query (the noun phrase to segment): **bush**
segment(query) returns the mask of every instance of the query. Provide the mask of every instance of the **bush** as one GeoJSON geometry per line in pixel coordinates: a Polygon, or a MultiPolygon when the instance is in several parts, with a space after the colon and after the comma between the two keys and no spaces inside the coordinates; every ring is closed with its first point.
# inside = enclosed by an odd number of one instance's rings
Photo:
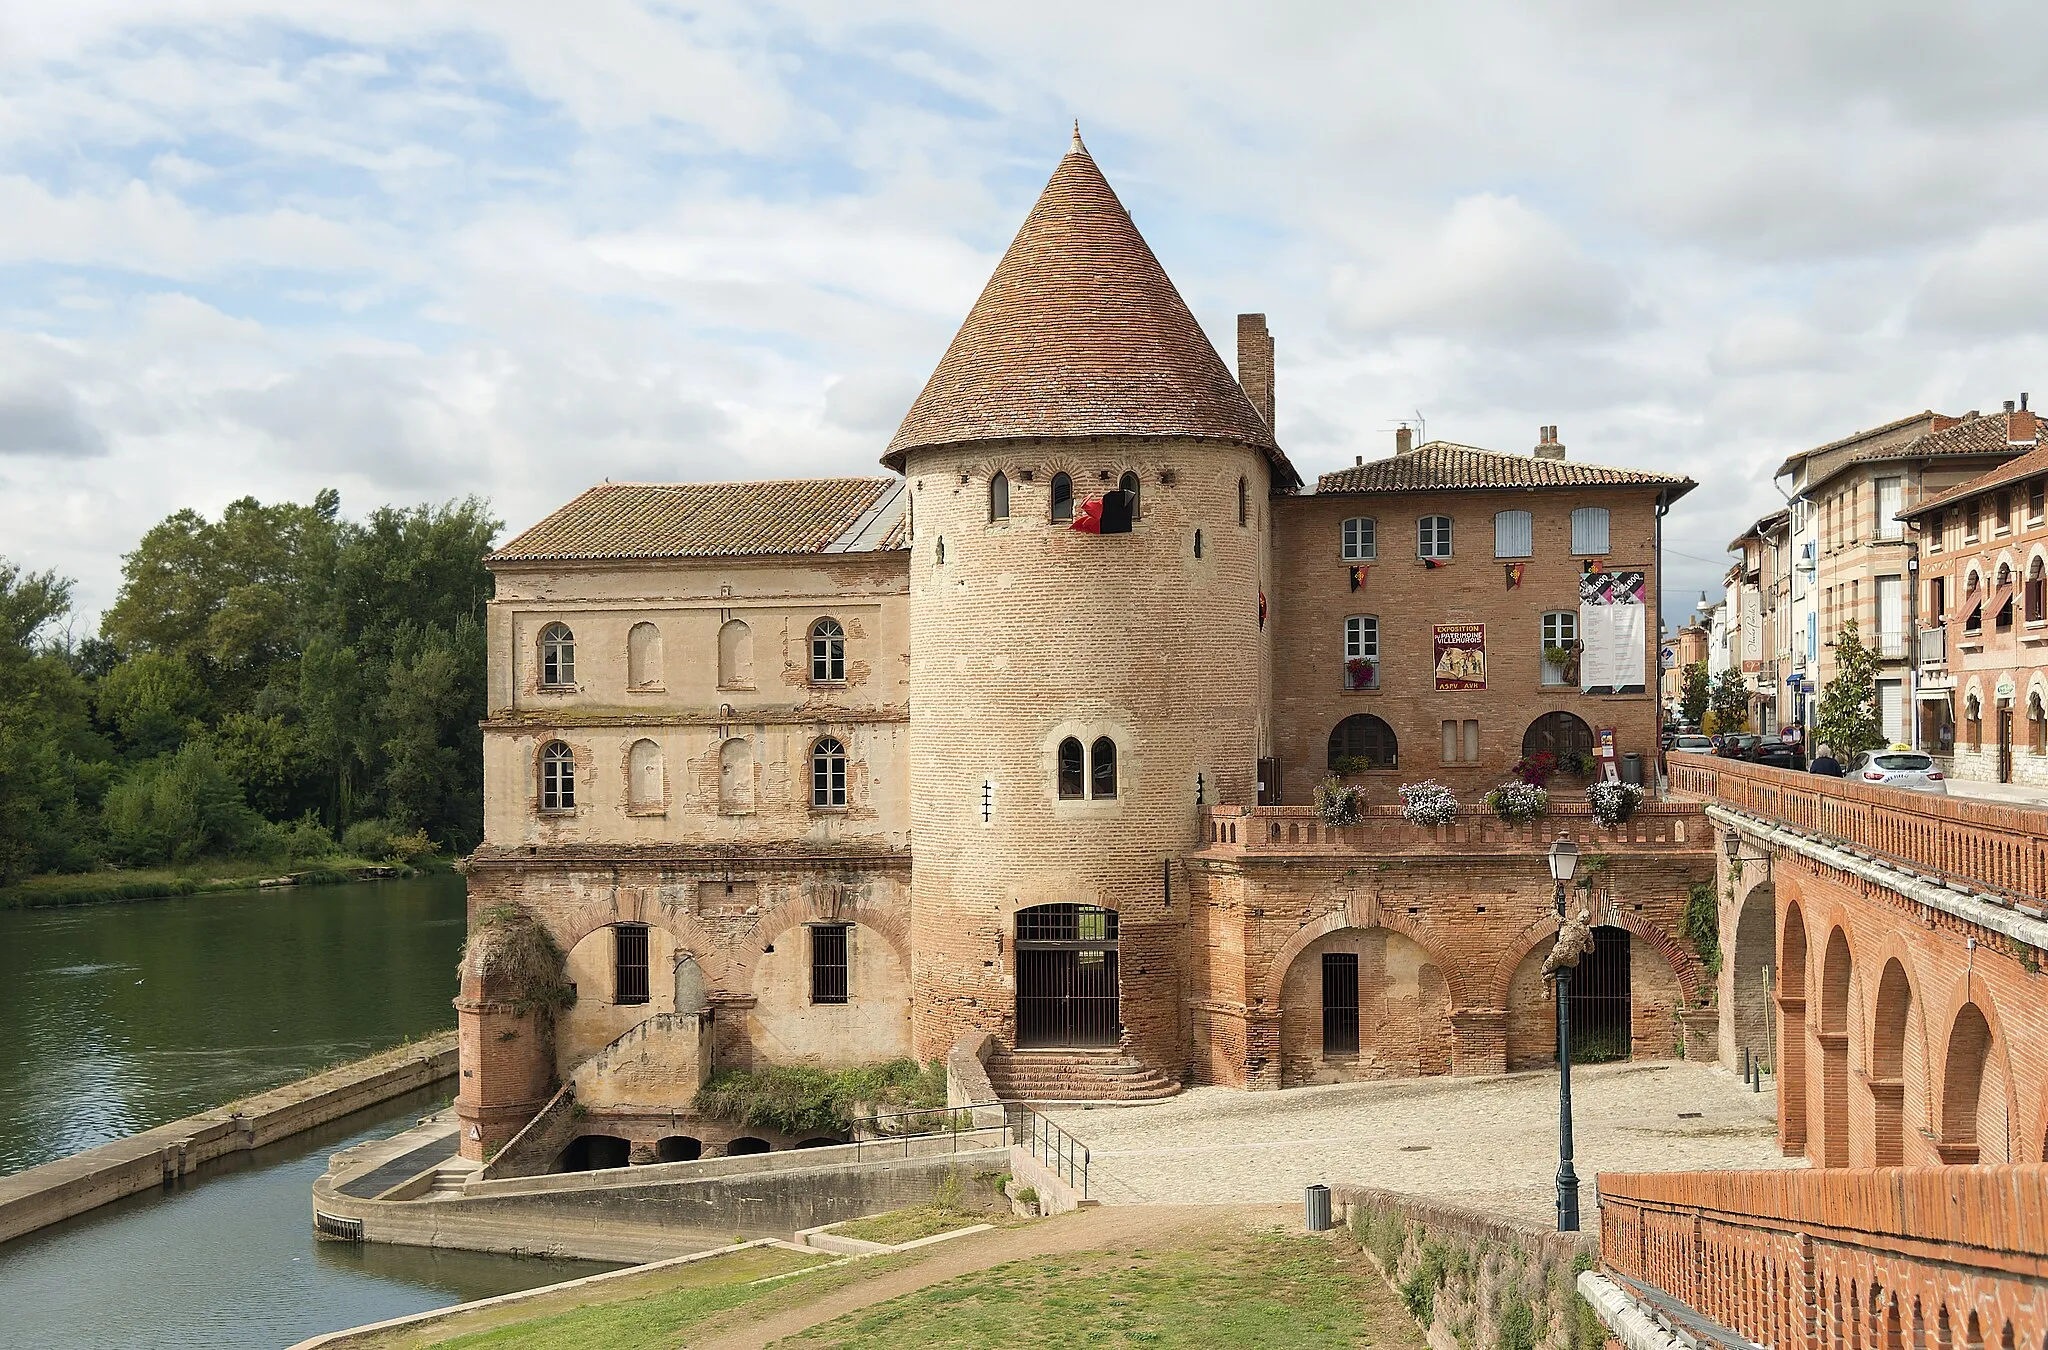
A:
{"type": "Polygon", "coordinates": [[[713,1119],[735,1124],[768,1128],[795,1135],[847,1132],[871,1110],[942,1110],[946,1102],[944,1062],[934,1060],[928,1067],[906,1058],[836,1071],[789,1066],[747,1071],[732,1070],[716,1073],[695,1098],[694,1109],[713,1119]]]}
{"type": "Polygon", "coordinates": [[[1448,825],[1456,819],[1459,807],[1452,790],[1446,786],[1429,780],[1420,783],[1402,786],[1398,791],[1403,801],[1402,815],[1410,823],[1428,826],[1448,825]]]}
{"type": "Polygon", "coordinates": [[[1505,823],[1524,823],[1534,820],[1547,812],[1549,804],[1549,793],[1543,788],[1527,782],[1513,782],[1502,784],[1486,794],[1483,800],[1485,806],[1505,823]]]}
{"type": "Polygon", "coordinates": [[[1366,797],[1362,788],[1343,785],[1336,777],[1317,784],[1314,790],[1315,806],[1322,818],[1332,826],[1344,826],[1358,823],[1361,819],[1366,797]]]}
{"type": "Polygon", "coordinates": [[[1684,935],[1691,941],[1704,969],[1711,975],[1718,975],[1722,965],[1722,953],[1719,941],[1719,915],[1715,889],[1712,883],[1701,882],[1691,885],[1682,920],[1684,935]]]}
{"type": "Polygon", "coordinates": [[[1557,756],[1544,750],[1533,755],[1525,754],[1511,768],[1510,772],[1518,782],[1539,787],[1546,787],[1549,780],[1562,767],[1557,756]]]}
{"type": "Polygon", "coordinates": [[[295,864],[332,857],[336,850],[335,840],[310,810],[297,820],[290,823],[263,822],[258,829],[261,857],[289,864],[295,864]]]}
{"type": "Polygon", "coordinates": [[[258,850],[264,843],[260,817],[245,804],[239,786],[223,772],[205,741],[190,741],[174,753],[141,763],[107,793],[102,817],[112,858],[133,865],[184,863],[204,856],[241,856],[258,850]]]}
{"type": "Polygon", "coordinates": [[[1644,788],[1635,784],[1599,782],[1589,786],[1586,796],[1593,815],[1602,825],[1613,826],[1624,823],[1634,815],[1647,797],[1644,788]]]}
{"type": "Polygon", "coordinates": [[[343,832],[342,851],[351,856],[377,861],[388,860],[405,863],[436,853],[436,847],[423,829],[405,831],[391,821],[371,818],[354,822],[343,832]]]}
{"type": "Polygon", "coordinates": [[[1498,1350],[1535,1350],[1537,1343],[1536,1319],[1534,1310],[1528,1302],[1518,1297],[1511,1297],[1499,1316],[1497,1335],[1498,1350]]]}

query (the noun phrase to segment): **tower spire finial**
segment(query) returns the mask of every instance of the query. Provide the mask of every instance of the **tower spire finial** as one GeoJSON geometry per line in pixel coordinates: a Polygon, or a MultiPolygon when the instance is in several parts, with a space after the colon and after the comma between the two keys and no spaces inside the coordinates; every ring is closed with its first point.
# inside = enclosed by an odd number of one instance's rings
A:
{"type": "Polygon", "coordinates": [[[1078,118],[1075,118],[1073,126],[1073,133],[1069,153],[1087,154],[1086,148],[1082,141],[1079,129],[1078,118]]]}

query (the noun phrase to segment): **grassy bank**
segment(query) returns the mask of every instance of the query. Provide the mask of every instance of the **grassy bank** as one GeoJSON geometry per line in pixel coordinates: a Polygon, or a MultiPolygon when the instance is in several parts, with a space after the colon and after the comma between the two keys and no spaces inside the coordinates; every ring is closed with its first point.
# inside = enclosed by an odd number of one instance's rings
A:
{"type": "Polygon", "coordinates": [[[288,878],[293,886],[338,885],[380,876],[415,876],[422,872],[451,870],[450,861],[433,855],[402,863],[344,856],[333,856],[295,865],[246,859],[203,859],[173,867],[125,869],[37,876],[0,890],[0,908],[37,908],[156,900],[196,894],[253,889],[288,878]]]}

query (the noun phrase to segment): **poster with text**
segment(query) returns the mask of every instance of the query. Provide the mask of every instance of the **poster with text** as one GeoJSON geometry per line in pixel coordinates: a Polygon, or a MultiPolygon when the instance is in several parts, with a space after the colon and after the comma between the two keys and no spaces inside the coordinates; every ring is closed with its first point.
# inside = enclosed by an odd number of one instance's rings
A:
{"type": "Polygon", "coordinates": [[[1434,625],[1435,686],[1437,690],[1480,690],[1486,688],[1484,628],[1482,624],[1460,625],[1434,625]]]}

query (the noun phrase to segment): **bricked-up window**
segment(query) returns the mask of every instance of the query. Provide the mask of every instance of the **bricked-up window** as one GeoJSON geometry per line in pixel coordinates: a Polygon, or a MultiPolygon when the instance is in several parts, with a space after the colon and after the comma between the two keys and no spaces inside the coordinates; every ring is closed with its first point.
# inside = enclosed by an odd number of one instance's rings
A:
{"type": "Polygon", "coordinates": [[[1071,477],[1063,472],[1055,473],[1051,481],[1051,521],[1071,521],[1074,516],[1073,485],[1071,477]]]}
{"type": "Polygon", "coordinates": [[[811,679],[814,683],[839,682],[845,680],[845,637],[843,627],[833,618],[821,618],[812,627],[810,636],[811,654],[811,679]]]}
{"type": "Polygon", "coordinates": [[[1090,797],[1097,799],[1112,799],[1118,796],[1117,746],[1110,737],[1102,737],[1095,740],[1091,748],[1090,797]]]}
{"type": "Polygon", "coordinates": [[[1444,515],[1431,515],[1420,518],[1418,525],[1418,557],[1429,559],[1444,559],[1452,556],[1452,518],[1444,515]]]}
{"type": "Polygon", "coordinates": [[[569,811],[576,808],[574,753],[564,742],[554,741],[543,747],[540,758],[540,808],[545,811],[569,811]]]}
{"type": "Polygon", "coordinates": [[[1057,791],[1060,799],[1082,799],[1085,795],[1085,764],[1084,747],[1079,739],[1070,737],[1060,741],[1057,753],[1057,791]]]}
{"type": "Polygon", "coordinates": [[[1499,558],[1521,558],[1533,556],[1533,515],[1527,510],[1510,510],[1495,513],[1495,555],[1499,558]]]}
{"type": "Polygon", "coordinates": [[[1380,686],[1378,620],[1376,616],[1361,615],[1346,617],[1344,632],[1344,688],[1348,690],[1374,689],[1380,686]]]}
{"type": "Polygon", "coordinates": [[[847,806],[847,754],[842,742],[828,736],[815,743],[811,752],[812,802],[813,808],[842,808],[847,806]]]}
{"type": "Polygon", "coordinates": [[[1347,518],[1342,524],[1342,558],[1348,561],[1371,561],[1376,559],[1376,521],[1372,518],[1347,518]]]}
{"type": "Polygon", "coordinates": [[[1447,719],[1441,722],[1442,746],[1442,762],[1447,763],[1466,763],[1477,762],[1479,755],[1479,725],[1476,720],[1468,719],[1461,722],[1447,719]]]}
{"type": "Polygon", "coordinates": [[[546,688],[566,688],[575,685],[575,642],[572,631],[564,624],[552,623],[542,629],[539,638],[540,670],[540,685],[546,688]]]}
{"type": "Polygon", "coordinates": [[[848,925],[841,924],[811,925],[811,1003],[816,1004],[847,1004],[849,998],[848,925]]]}
{"type": "Polygon", "coordinates": [[[1010,514],[1009,491],[1009,482],[1005,474],[998,472],[990,479],[989,492],[989,521],[995,522],[1008,520],[1010,514]]]}
{"type": "Polygon", "coordinates": [[[1368,714],[1357,714],[1346,718],[1332,731],[1328,744],[1328,768],[1335,773],[1353,772],[1361,766],[1368,769],[1393,769],[1398,767],[1398,752],[1396,736],[1391,726],[1381,718],[1368,714]]]}
{"type": "Polygon", "coordinates": [[[1541,664],[1541,683],[1547,686],[1561,686],[1568,684],[1567,675],[1568,663],[1555,661],[1548,654],[1555,650],[1569,650],[1577,639],[1579,615],[1574,611],[1545,612],[1541,618],[1540,640],[1544,655],[1541,664]]]}
{"type": "Polygon", "coordinates": [[[1572,512],[1572,551],[1574,555],[1606,555],[1609,551],[1610,523],[1609,510],[1604,507],[1580,507],[1572,512]]]}
{"type": "Polygon", "coordinates": [[[620,924],[614,926],[615,948],[614,1002],[618,1004],[645,1004],[649,1002],[649,929],[644,924],[620,924]]]}
{"type": "Polygon", "coordinates": [[[1323,1057],[1327,1058],[1354,1057],[1359,1053],[1359,1009],[1358,956],[1352,952],[1326,952],[1321,957],[1322,970],[1323,1057]]]}
{"type": "Polygon", "coordinates": [[[2030,624],[2048,620],[2048,565],[2044,565],[2043,559],[2037,556],[2030,565],[2025,586],[2025,619],[2030,624]]]}

